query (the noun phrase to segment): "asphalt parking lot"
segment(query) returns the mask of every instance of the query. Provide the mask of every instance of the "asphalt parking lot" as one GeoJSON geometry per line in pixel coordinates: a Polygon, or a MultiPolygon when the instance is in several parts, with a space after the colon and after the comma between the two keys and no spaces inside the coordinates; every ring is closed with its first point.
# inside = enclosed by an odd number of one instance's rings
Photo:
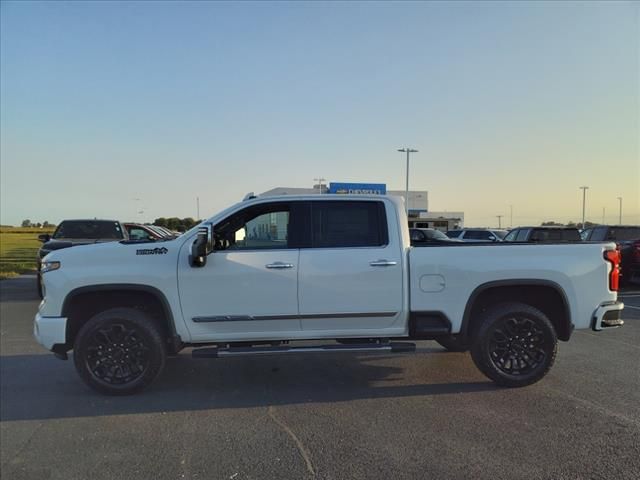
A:
{"type": "Polygon", "coordinates": [[[32,339],[32,319],[37,307],[33,276],[0,282],[0,411],[1,471],[3,479],[259,479],[263,478],[382,479],[468,478],[517,479],[640,478],[640,290],[625,292],[625,327],[607,332],[577,331],[569,343],[561,343],[554,370],[538,384],[522,389],[499,389],[477,371],[468,354],[447,353],[434,342],[420,342],[418,354],[402,356],[355,356],[350,354],[205,360],[192,360],[188,351],[169,361],[163,376],[148,391],[133,397],[111,398],[98,395],[80,383],[71,361],[58,361],[32,339]]]}

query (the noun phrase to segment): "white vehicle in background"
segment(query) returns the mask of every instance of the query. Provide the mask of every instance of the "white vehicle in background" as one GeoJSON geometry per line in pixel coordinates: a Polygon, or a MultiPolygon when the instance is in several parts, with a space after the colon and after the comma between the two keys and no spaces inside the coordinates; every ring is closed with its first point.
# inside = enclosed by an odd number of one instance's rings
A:
{"type": "Polygon", "coordinates": [[[470,229],[450,230],[445,233],[450,238],[460,240],[464,242],[501,242],[508,232],[507,230],[497,229],[471,228],[470,229]]]}
{"type": "Polygon", "coordinates": [[[148,386],[162,371],[167,355],[176,355],[183,347],[192,347],[195,358],[316,352],[403,353],[415,351],[414,340],[435,339],[450,350],[470,350],[474,362],[485,375],[500,385],[518,387],[532,384],[546,375],[555,360],[558,340],[568,341],[574,328],[600,330],[621,325],[622,303],[617,300],[619,254],[613,243],[552,244],[465,244],[458,241],[411,249],[407,219],[401,199],[384,196],[336,195],[287,196],[259,198],[251,197],[223,211],[176,239],[146,243],[126,241],[85,246],[52,252],[43,259],[44,297],[34,322],[36,340],[64,360],[71,349],[78,375],[91,387],[106,394],[129,394],[148,386]],[[296,345],[296,340],[323,340],[318,345],[296,345]]]}

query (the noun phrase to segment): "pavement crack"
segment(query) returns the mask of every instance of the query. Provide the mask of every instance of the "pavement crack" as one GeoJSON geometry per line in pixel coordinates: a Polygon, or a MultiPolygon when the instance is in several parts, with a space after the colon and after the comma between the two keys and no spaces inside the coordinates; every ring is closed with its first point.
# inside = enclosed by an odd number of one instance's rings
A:
{"type": "Polygon", "coordinates": [[[315,476],[316,474],[308,452],[301,441],[288,425],[278,418],[275,414],[275,408],[272,406],[268,406],[268,414],[271,419],[277,424],[291,437],[304,460],[306,464],[307,469],[312,476],[315,476]]]}

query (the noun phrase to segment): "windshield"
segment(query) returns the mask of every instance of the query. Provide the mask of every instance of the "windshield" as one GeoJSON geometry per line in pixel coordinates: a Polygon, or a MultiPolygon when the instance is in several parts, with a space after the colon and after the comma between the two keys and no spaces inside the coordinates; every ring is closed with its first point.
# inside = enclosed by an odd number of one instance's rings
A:
{"type": "Polygon", "coordinates": [[[442,232],[438,230],[434,230],[428,229],[430,230],[423,230],[423,231],[425,235],[428,239],[438,240],[442,240],[447,241],[451,239],[448,237],[442,232]]]}
{"type": "Polygon", "coordinates": [[[78,221],[63,221],[56,230],[53,236],[54,239],[123,239],[124,235],[118,222],[108,221],[87,221],[82,220],[78,221]]]}

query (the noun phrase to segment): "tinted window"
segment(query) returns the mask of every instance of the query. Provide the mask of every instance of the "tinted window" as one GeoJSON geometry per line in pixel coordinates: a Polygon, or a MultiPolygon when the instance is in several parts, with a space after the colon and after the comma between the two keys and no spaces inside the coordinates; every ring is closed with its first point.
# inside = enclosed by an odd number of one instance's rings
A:
{"type": "Polygon", "coordinates": [[[531,241],[540,242],[572,241],[581,241],[581,237],[577,229],[534,229],[530,239],[531,241]]]}
{"type": "Polygon", "coordinates": [[[516,240],[516,237],[518,233],[518,230],[513,230],[507,234],[504,238],[503,240],[506,242],[511,242],[516,240]]]}
{"type": "Polygon", "coordinates": [[[418,242],[423,241],[425,240],[425,236],[423,232],[419,230],[415,229],[411,229],[410,233],[411,241],[414,242],[418,242]]]}
{"type": "Polygon", "coordinates": [[[489,240],[493,235],[491,232],[483,230],[469,230],[471,231],[466,231],[464,235],[464,239],[475,240],[489,240]]]}
{"type": "Polygon", "coordinates": [[[606,240],[618,240],[622,241],[640,239],[640,227],[610,227],[606,240]]]}
{"type": "Polygon", "coordinates": [[[504,230],[493,230],[492,232],[497,238],[502,239],[506,236],[508,232],[504,230]]]}
{"type": "Polygon", "coordinates": [[[527,229],[521,229],[523,230],[519,230],[518,235],[517,233],[516,241],[520,242],[521,241],[526,241],[527,239],[528,234],[529,230],[527,229]]]}
{"type": "Polygon", "coordinates": [[[428,239],[443,241],[449,241],[449,237],[448,237],[443,233],[438,230],[430,229],[423,232],[428,239]]]}
{"type": "Polygon", "coordinates": [[[450,230],[446,232],[446,236],[447,236],[450,238],[458,238],[460,235],[462,231],[463,230],[450,230]]]}
{"type": "Polygon", "coordinates": [[[106,221],[63,221],[56,230],[53,236],[54,239],[123,239],[124,235],[118,222],[106,221]]]}
{"type": "Polygon", "coordinates": [[[313,201],[312,206],[312,219],[313,247],[320,248],[365,247],[372,247],[386,245],[388,240],[386,217],[383,202],[345,201],[333,201],[323,202],[313,201]]]}

